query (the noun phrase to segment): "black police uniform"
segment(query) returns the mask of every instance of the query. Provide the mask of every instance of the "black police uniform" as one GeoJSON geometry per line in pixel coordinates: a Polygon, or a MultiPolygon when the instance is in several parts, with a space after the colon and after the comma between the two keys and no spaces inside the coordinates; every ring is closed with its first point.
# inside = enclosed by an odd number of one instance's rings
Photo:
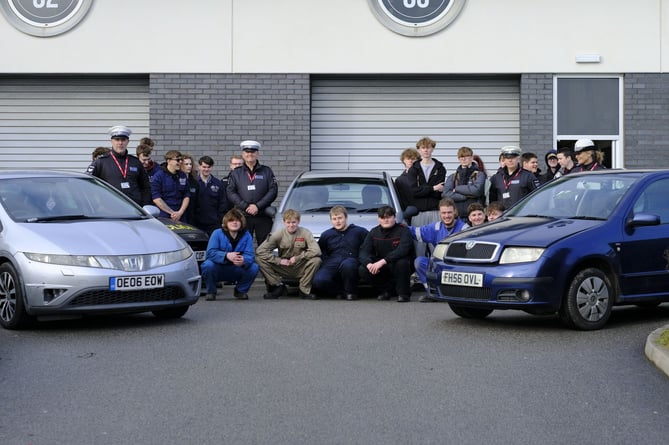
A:
{"type": "Polygon", "coordinates": [[[519,167],[510,176],[506,166],[498,170],[490,179],[489,202],[501,201],[507,209],[518,201],[523,197],[527,195],[540,186],[539,179],[532,173],[519,167]]]}
{"type": "Polygon", "coordinates": [[[227,198],[235,207],[244,212],[247,224],[247,229],[251,234],[255,233],[257,244],[262,243],[270,232],[272,225],[272,218],[264,212],[273,202],[276,198],[278,193],[278,185],[271,168],[257,162],[252,170],[245,164],[234,169],[229,176],[227,190],[227,198]],[[254,216],[247,214],[244,210],[251,204],[255,204],[258,208],[258,213],[254,216]]]}
{"type": "Polygon", "coordinates": [[[112,150],[110,153],[99,157],[88,166],[87,173],[104,180],[122,192],[134,201],[141,206],[149,204],[152,204],[151,193],[151,184],[147,173],[140,160],[136,157],[128,154],[127,150],[122,154],[118,154],[112,150]]]}

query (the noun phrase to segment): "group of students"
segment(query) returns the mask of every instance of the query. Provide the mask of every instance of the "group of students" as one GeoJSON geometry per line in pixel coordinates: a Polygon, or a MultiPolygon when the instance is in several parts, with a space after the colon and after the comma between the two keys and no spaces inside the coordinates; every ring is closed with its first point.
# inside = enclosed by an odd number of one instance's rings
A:
{"type": "Polygon", "coordinates": [[[244,141],[239,145],[243,154],[230,157],[230,173],[224,178],[219,179],[212,175],[213,159],[206,155],[198,159],[198,172],[194,171],[194,157],[176,150],[169,150],[164,154],[165,161],[159,165],[151,157],[155,142],[150,138],[142,138],[136,149],[136,156],[129,154],[127,147],[131,130],[124,126],[115,126],[109,130],[112,148],[97,147],[92,154],[93,160],[87,170],[89,174],[105,180],[142,206],[148,204],[155,205],[160,211],[160,216],[171,220],[189,223],[210,234],[219,227],[223,216],[233,207],[241,209],[246,218],[248,229],[259,239],[264,239],[271,229],[273,215],[269,210],[278,193],[278,186],[272,170],[258,161],[259,142],[250,140],[244,141]]]}
{"type": "Polygon", "coordinates": [[[102,178],[141,205],[155,204],[164,217],[193,224],[210,234],[205,260],[201,267],[206,300],[216,300],[217,282],[236,282],[233,296],[238,299],[248,299],[248,292],[259,271],[264,276],[267,290],[263,298],[272,299],[287,295],[284,279],[298,281],[299,297],[312,300],[328,295],[347,300],[357,300],[359,281],[369,282],[378,293],[378,300],[411,301],[411,276],[413,271],[428,292],[418,301],[430,301],[426,274],[429,263],[429,246],[459,231],[496,219],[511,205],[544,183],[574,171],[602,169],[602,154],[591,140],[579,139],[572,150],[565,148],[546,154],[548,173],[540,176],[536,154],[522,153],[518,146],[504,146],[500,153],[500,166],[496,173],[488,177],[482,160],[468,146],[457,150],[458,166],[455,172],[447,177],[445,165],[432,156],[437,143],[428,137],[420,139],[414,148],[404,150],[400,157],[406,169],[395,181],[402,209],[412,206],[417,210],[408,225],[397,224],[395,208],[386,205],[378,209],[378,225],[370,230],[348,223],[347,208],[336,206],[330,210],[331,228],[322,233],[317,243],[309,230],[300,226],[300,213],[290,208],[282,214],[284,229],[270,234],[273,216],[269,210],[277,195],[278,187],[272,169],[258,162],[259,142],[249,140],[241,142],[242,156],[232,156],[229,175],[221,180],[210,174],[214,161],[210,156],[200,157],[197,177],[193,172],[193,158],[174,150],[166,151],[164,164],[156,165],[151,157],[154,141],[144,137],[136,149],[137,157],[128,154],[127,147],[131,130],[123,125],[109,129],[112,150],[96,149],[88,173],[102,178]],[[254,251],[253,234],[259,244],[254,251]]]}

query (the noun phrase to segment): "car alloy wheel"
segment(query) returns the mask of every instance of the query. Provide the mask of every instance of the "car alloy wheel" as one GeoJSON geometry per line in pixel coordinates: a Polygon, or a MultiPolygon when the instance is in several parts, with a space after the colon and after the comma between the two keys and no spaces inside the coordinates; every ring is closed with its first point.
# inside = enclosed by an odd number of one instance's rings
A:
{"type": "Polygon", "coordinates": [[[596,268],[588,268],[576,274],[571,283],[560,310],[560,317],[568,326],[581,330],[594,330],[602,328],[608,320],[612,309],[614,292],[609,278],[604,272],[596,268]]]}
{"type": "Polygon", "coordinates": [[[22,292],[21,287],[17,285],[18,281],[18,276],[13,266],[9,263],[0,264],[0,324],[7,329],[18,329],[27,323],[29,317],[25,312],[22,292]]]}

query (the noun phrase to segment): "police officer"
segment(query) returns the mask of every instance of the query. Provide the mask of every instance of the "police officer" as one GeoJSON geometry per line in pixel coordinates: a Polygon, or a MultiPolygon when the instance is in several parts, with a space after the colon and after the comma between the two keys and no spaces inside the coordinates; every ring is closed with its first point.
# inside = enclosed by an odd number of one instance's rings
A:
{"type": "Polygon", "coordinates": [[[141,206],[151,204],[151,186],[147,172],[138,158],[129,154],[127,148],[131,131],[128,127],[120,125],[108,129],[111,139],[112,150],[108,154],[100,156],[89,165],[87,173],[104,180],[122,192],[141,206]]]}
{"type": "Polygon", "coordinates": [[[521,149],[516,146],[505,146],[501,148],[501,156],[503,165],[490,179],[489,202],[501,201],[506,208],[510,207],[522,198],[540,186],[539,180],[534,174],[522,168],[519,163],[519,158],[521,154],[521,149]]]}
{"type": "Polygon", "coordinates": [[[574,171],[575,172],[591,171],[605,169],[605,168],[602,164],[603,158],[603,154],[596,146],[592,140],[588,139],[578,139],[574,146],[574,154],[578,163],[574,171]]]}
{"type": "Polygon", "coordinates": [[[260,164],[258,160],[261,144],[253,140],[244,140],[240,145],[244,162],[242,166],[234,169],[230,174],[227,189],[227,197],[234,206],[244,212],[247,223],[247,229],[251,235],[255,234],[257,244],[259,245],[267,238],[272,226],[272,217],[267,213],[267,209],[277,197],[278,187],[272,168],[260,164]]]}

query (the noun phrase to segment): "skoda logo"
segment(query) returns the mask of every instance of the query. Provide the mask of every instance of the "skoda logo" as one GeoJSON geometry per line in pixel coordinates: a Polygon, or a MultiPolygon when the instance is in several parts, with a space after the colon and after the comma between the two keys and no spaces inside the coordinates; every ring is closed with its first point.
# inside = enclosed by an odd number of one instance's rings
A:
{"type": "Polygon", "coordinates": [[[476,243],[475,241],[467,241],[465,245],[466,250],[470,250],[475,247],[476,243]]]}

